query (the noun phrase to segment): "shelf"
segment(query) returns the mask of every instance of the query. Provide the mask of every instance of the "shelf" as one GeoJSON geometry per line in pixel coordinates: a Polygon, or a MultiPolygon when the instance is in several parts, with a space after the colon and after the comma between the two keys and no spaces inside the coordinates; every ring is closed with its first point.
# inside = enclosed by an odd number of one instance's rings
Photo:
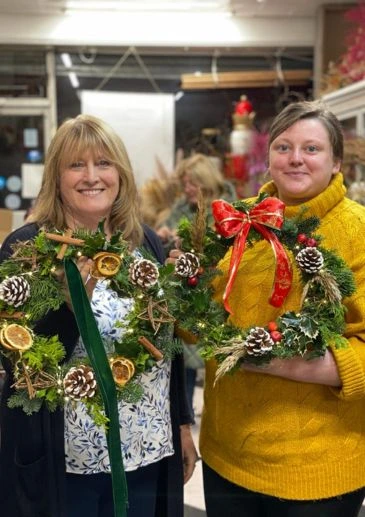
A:
{"type": "MultiPolygon", "coordinates": [[[[343,88],[322,96],[321,99],[338,118],[341,122],[350,121],[349,119],[355,119],[355,127],[353,128],[356,132],[358,136],[365,136],[365,79],[343,88]]],[[[349,124],[344,123],[345,129],[349,124]]]]}

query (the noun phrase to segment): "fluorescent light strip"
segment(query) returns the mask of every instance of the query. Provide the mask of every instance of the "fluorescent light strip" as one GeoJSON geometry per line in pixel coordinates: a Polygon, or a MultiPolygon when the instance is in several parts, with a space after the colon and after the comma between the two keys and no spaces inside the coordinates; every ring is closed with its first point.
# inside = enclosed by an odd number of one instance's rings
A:
{"type": "Polygon", "coordinates": [[[176,92],[175,95],[175,101],[177,102],[184,96],[184,92],[181,90],[180,90],[176,92]]]}
{"type": "Polygon", "coordinates": [[[226,0],[218,0],[209,2],[203,1],[196,1],[192,2],[186,1],[177,2],[172,4],[166,1],[147,2],[141,1],[126,2],[120,1],[91,1],[93,0],[75,1],[71,0],[66,2],[66,10],[102,10],[131,11],[162,11],[166,12],[171,11],[220,11],[229,10],[229,6],[230,2],[226,0]]]}
{"type": "Polygon", "coordinates": [[[77,75],[73,72],[69,72],[68,74],[70,82],[73,87],[73,88],[77,89],[80,85],[77,75]]]}
{"type": "Polygon", "coordinates": [[[69,53],[62,53],[61,55],[61,59],[63,63],[66,68],[72,68],[73,64],[69,53]]]}

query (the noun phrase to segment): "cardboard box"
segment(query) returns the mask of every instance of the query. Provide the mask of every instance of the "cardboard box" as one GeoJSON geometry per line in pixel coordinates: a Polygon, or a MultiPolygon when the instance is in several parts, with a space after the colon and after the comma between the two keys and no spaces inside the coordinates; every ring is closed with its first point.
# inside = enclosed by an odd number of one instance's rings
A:
{"type": "Polygon", "coordinates": [[[13,214],[12,210],[4,209],[0,209],[0,244],[1,244],[7,235],[12,231],[13,225],[13,214]]]}

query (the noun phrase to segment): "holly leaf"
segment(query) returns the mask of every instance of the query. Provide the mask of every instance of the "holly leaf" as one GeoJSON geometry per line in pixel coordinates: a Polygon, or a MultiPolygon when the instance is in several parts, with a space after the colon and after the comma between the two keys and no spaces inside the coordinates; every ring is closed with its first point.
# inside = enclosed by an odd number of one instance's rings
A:
{"type": "Polygon", "coordinates": [[[298,333],[296,329],[292,327],[287,327],[283,332],[283,341],[285,342],[285,346],[289,348],[295,348],[297,345],[298,337],[298,333]]]}
{"type": "Polygon", "coordinates": [[[309,317],[304,314],[303,313],[299,321],[299,327],[301,332],[306,336],[311,339],[315,339],[318,335],[319,332],[318,327],[318,322],[311,317],[309,317]]]}

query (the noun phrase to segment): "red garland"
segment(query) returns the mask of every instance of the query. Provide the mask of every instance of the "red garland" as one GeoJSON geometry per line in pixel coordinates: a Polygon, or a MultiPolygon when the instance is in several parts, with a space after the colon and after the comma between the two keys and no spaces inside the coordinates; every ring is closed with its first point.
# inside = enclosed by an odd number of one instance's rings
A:
{"type": "Polygon", "coordinates": [[[283,303],[290,289],[292,281],[292,271],[290,262],[282,245],[276,235],[267,228],[281,229],[284,221],[284,214],[285,204],[276,198],[268,197],[256,205],[247,213],[236,210],[235,207],[223,200],[217,200],[212,202],[212,210],[217,232],[226,238],[235,237],[229,268],[229,276],[223,297],[224,305],[227,312],[231,313],[228,300],[245,247],[247,237],[250,230],[251,226],[263,236],[272,246],[275,257],[276,265],[273,289],[269,301],[274,307],[280,307],[283,303]]]}

